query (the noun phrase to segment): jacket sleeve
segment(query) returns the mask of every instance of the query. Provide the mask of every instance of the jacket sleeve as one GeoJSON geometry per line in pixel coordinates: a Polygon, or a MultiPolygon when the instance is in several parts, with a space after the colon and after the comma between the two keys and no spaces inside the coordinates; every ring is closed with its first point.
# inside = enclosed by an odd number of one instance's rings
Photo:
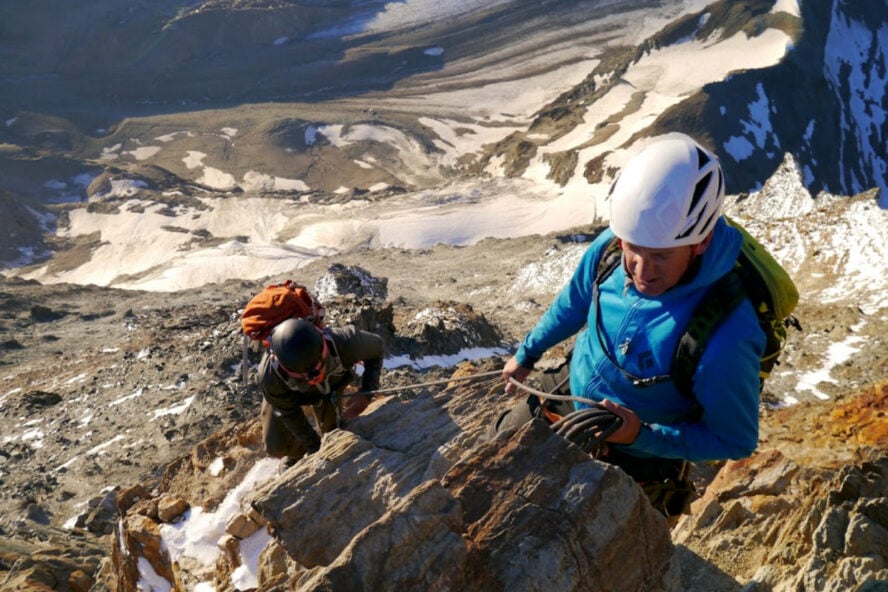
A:
{"type": "Polygon", "coordinates": [[[570,281],[561,291],[536,325],[525,337],[516,354],[516,359],[522,367],[531,368],[542,356],[546,350],[577,333],[586,324],[593,301],[593,293],[592,288],[602,247],[614,236],[609,230],[602,233],[585,252],[570,281]]]}
{"type": "Polygon", "coordinates": [[[351,366],[359,362],[363,362],[364,370],[361,382],[361,391],[373,391],[379,388],[384,355],[384,346],[382,338],[374,333],[357,329],[351,326],[336,331],[337,344],[343,364],[351,366]]]}
{"type": "Polygon", "coordinates": [[[637,439],[629,448],[653,456],[700,461],[746,458],[755,451],[758,441],[760,384],[759,379],[760,360],[765,344],[765,336],[758,324],[751,304],[747,301],[728,317],[707,346],[694,377],[694,395],[702,410],[701,416],[696,421],[666,425],[654,423],[643,427],[637,439]]]}
{"type": "Polygon", "coordinates": [[[365,354],[363,358],[364,368],[364,373],[362,376],[361,390],[365,392],[374,391],[380,388],[381,373],[383,365],[383,355],[384,349],[382,340],[378,335],[362,331],[360,334],[365,342],[365,354]]]}
{"type": "Polygon", "coordinates": [[[299,411],[301,404],[308,404],[298,396],[299,394],[290,389],[275,372],[272,366],[270,355],[266,352],[261,359],[257,372],[257,383],[266,401],[276,410],[280,412],[287,412],[293,410],[299,411]]]}
{"type": "Polygon", "coordinates": [[[303,412],[299,397],[277,376],[272,367],[270,355],[266,352],[260,361],[257,376],[257,382],[265,400],[271,406],[272,412],[283,426],[310,452],[318,451],[320,444],[320,438],[303,412]]]}

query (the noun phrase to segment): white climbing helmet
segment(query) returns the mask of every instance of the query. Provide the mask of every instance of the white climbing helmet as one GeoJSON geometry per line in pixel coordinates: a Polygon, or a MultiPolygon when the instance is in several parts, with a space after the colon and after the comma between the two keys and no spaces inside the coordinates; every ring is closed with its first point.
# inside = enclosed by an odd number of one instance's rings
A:
{"type": "Polygon", "coordinates": [[[625,165],[611,189],[610,226],[617,237],[637,246],[653,248],[666,248],[697,244],[706,238],[719,217],[724,199],[724,185],[723,174],[717,157],[685,134],[671,133],[660,137],[646,146],[625,165]]]}

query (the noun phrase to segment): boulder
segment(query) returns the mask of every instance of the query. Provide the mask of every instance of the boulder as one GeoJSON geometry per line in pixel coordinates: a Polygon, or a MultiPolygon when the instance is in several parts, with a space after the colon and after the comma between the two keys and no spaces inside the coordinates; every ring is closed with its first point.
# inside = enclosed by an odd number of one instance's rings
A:
{"type": "Polygon", "coordinates": [[[162,495],[158,500],[158,519],[163,522],[168,523],[174,522],[186,512],[190,506],[188,502],[182,498],[170,495],[162,495]]]}
{"type": "Polygon", "coordinates": [[[494,348],[503,346],[503,339],[483,314],[476,312],[469,304],[447,301],[436,301],[419,310],[407,309],[395,317],[397,339],[394,347],[397,353],[406,353],[411,356],[420,355],[452,355],[469,348],[494,348]]]}
{"type": "Polygon", "coordinates": [[[388,297],[388,279],[375,277],[367,270],[359,266],[348,266],[336,263],[330,266],[325,274],[316,281],[315,286],[316,295],[323,302],[337,297],[348,296],[380,302],[385,301],[388,297]]]}
{"type": "MultiPolygon", "coordinates": [[[[638,486],[620,470],[595,460],[553,433],[544,423],[535,422],[492,442],[480,442],[475,418],[458,416],[469,411],[470,388],[458,395],[418,397],[405,414],[403,404],[393,400],[378,403],[346,430],[326,434],[320,451],[304,459],[254,494],[249,503],[266,519],[276,540],[296,562],[309,568],[291,582],[294,590],[551,590],[672,590],[678,580],[666,521],[652,509],[638,486]]],[[[475,392],[475,404],[483,398],[475,392]]]]}

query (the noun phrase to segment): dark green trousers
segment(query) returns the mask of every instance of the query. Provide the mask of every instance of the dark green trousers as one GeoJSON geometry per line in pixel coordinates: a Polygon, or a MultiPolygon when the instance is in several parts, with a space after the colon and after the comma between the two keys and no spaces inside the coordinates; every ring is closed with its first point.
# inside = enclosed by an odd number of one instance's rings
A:
{"type": "Polygon", "coordinates": [[[324,399],[311,407],[314,423],[305,414],[305,408],[297,412],[293,419],[299,430],[303,433],[301,437],[293,433],[275,413],[272,406],[263,399],[260,412],[264,447],[267,454],[272,457],[279,458],[287,457],[293,460],[297,460],[303,457],[308,451],[305,441],[314,440],[319,437],[313,423],[318,427],[321,435],[334,429],[337,425],[337,413],[334,404],[328,399],[324,399]],[[315,433],[312,438],[308,431],[315,433]]]}

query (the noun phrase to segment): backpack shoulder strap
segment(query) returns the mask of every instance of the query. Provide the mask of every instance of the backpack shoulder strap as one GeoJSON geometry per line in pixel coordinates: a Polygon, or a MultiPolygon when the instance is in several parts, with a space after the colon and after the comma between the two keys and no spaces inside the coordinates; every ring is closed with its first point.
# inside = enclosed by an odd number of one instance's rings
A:
{"type": "Polygon", "coordinates": [[[600,285],[610,276],[622,260],[622,250],[618,240],[615,236],[603,248],[596,267],[596,272],[592,287],[592,303],[596,310],[599,310],[600,285]]]}
{"type": "Polygon", "coordinates": [[[746,297],[746,290],[739,270],[736,268],[729,272],[714,283],[705,294],[695,309],[688,324],[680,338],[675,351],[672,364],[671,375],[674,383],[683,396],[692,399],[696,398],[693,392],[693,377],[705,349],[715,331],[721,323],[746,297]]]}
{"type": "Polygon", "coordinates": [[[620,247],[618,238],[614,237],[603,248],[597,264],[594,285],[594,298],[597,298],[598,286],[608,278],[622,261],[622,250],[620,247]]]}

